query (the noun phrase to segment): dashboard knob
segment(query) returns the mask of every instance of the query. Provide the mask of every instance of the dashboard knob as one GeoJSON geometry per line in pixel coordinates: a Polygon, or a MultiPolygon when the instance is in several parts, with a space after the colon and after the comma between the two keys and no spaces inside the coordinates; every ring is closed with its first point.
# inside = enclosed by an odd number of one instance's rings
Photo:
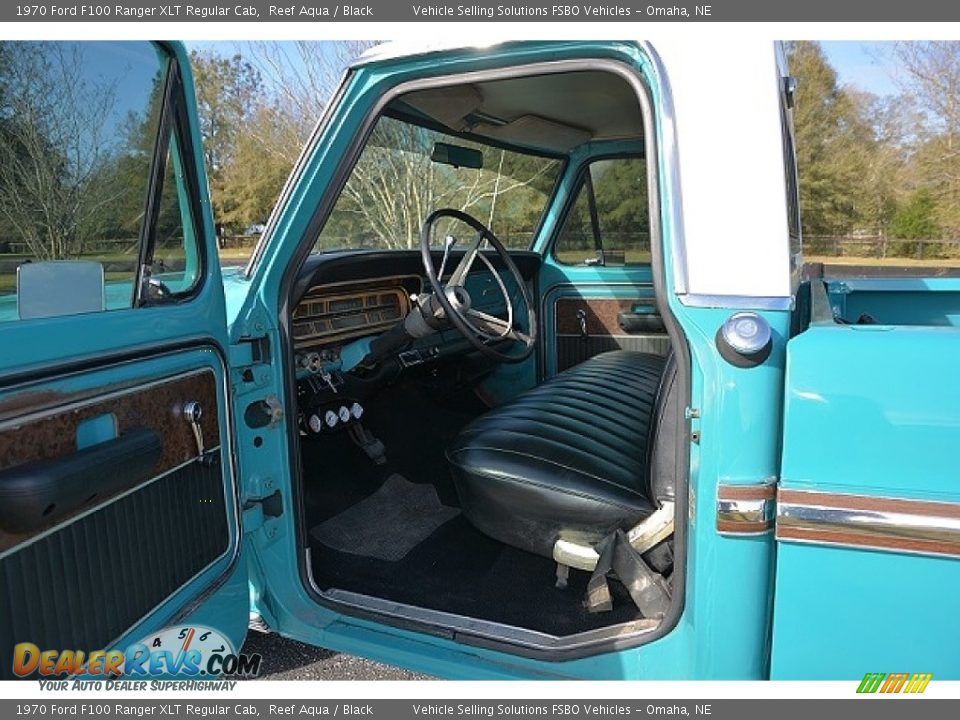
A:
{"type": "Polygon", "coordinates": [[[331,410],[328,410],[325,414],[324,421],[328,427],[333,428],[338,424],[339,420],[338,415],[331,410]]]}
{"type": "Polygon", "coordinates": [[[311,431],[315,433],[321,433],[323,426],[323,422],[319,416],[315,414],[310,416],[308,421],[308,425],[311,431]]]}
{"type": "Polygon", "coordinates": [[[350,414],[354,419],[359,420],[362,416],[364,412],[364,408],[357,402],[354,402],[350,409],[350,414]]]}
{"type": "Polygon", "coordinates": [[[346,406],[341,406],[338,411],[339,419],[345,423],[350,421],[351,417],[351,412],[346,406]]]}

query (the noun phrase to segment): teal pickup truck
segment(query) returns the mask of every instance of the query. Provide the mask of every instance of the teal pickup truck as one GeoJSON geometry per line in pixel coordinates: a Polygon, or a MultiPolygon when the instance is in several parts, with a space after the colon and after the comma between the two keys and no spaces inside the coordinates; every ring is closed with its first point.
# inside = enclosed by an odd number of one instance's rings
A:
{"type": "Polygon", "coordinates": [[[182,45],[167,43],[2,43],[0,63],[0,677],[59,677],[101,671],[126,648],[208,642],[238,654],[251,619],[289,638],[451,678],[718,679],[860,679],[869,671],[960,679],[960,475],[960,280],[949,277],[842,277],[803,263],[791,124],[795,85],[775,44],[711,42],[515,42],[482,48],[378,46],[350,68],[301,156],[246,267],[220,268],[190,66],[182,45]]]}

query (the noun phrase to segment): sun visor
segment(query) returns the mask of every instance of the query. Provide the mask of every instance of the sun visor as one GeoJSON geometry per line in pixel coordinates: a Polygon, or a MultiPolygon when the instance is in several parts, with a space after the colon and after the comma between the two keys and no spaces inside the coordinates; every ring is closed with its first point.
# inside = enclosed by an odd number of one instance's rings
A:
{"type": "Polygon", "coordinates": [[[402,96],[402,101],[434,120],[454,130],[460,131],[466,128],[465,117],[474,112],[481,106],[483,98],[479,90],[471,85],[460,85],[451,87],[419,91],[402,96]]]}
{"type": "Polygon", "coordinates": [[[502,125],[497,125],[482,123],[471,128],[472,132],[483,136],[534,149],[567,153],[574,148],[591,140],[593,134],[583,129],[558,123],[533,115],[524,115],[502,125]]]}

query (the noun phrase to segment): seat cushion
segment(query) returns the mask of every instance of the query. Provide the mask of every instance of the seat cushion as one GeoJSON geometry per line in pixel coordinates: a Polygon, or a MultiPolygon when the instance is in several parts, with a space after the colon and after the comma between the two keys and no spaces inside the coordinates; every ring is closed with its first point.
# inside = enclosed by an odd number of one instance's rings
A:
{"type": "Polygon", "coordinates": [[[467,425],[447,451],[464,514],[478,529],[507,544],[550,557],[557,538],[593,543],[619,528],[627,528],[654,512],[648,488],[653,422],[666,359],[645,353],[619,351],[601,354],[560,374],[467,425]]]}

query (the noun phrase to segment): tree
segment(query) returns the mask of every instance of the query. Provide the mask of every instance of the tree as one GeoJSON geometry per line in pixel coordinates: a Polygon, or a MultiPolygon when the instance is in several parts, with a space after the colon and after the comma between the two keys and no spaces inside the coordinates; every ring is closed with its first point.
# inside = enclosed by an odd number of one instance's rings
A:
{"type": "Polygon", "coordinates": [[[900,81],[904,93],[920,111],[917,133],[917,148],[913,161],[918,176],[918,186],[928,189],[936,206],[937,223],[952,237],[960,237],[960,41],[922,42],[912,41],[897,43],[894,47],[893,55],[902,71],[900,81]]]}
{"type": "Polygon", "coordinates": [[[229,202],[224,202],[218,222],[241,230],[266,220],[272,210],[280,191],[292,168],[292,163],[284,154],[272,152],[270,148],[287,143],[289,129],[278,121],[273,107],[260,103],[255,109],[250,119],[237,135],[232,162],[222,169],[222,187],[224,195],[229,194],[229,202]]]}
{"type": "Polygon", "coordinates": [[[238,158],[238,144],[256,117],[262,101],[261,74],[238,54],[228,59],[208,51],[191,53],[191,62],[194,73],[201,134],[210,183],[211,199],[218,228],[226,225],[235,230],[239,229],[244,219],[251,215],[250,209],[242,205],[243,194],[228,183],[238,175],[233,170],[238,158]]]}
{"type": "Polygon", "coordinates": [[[861,206],[863,179],[866,175],[872,135],[870,127],[864,123],[857,110],[857,105],[838,84],[836,73],[827,61],[819,44],[812,42],[793,42],[788,45],[788,58],[792,74],[799,79],[794,112],[801,212],[805,232],[810,235],[844,234],[855,228],[864,210],[861,206]]]}
{"type": "MultiPolygon", "coordinates": [[[[389,117],[382,117],[377,123],[319,239],[321,247],[361,246],[365,244],[397,249],[417,247],[420,226],[432,210],[449,207],[469,212],[507,240],[509,231],[532,227],[531,216],[538,219],[556,175],[557,161],[488,147],[458,139],[456,143],[483,150],[484,168],[456,168],[431,161],[431,151],[436,140],[451,140],[444,135],[389,117]]],[[[436,227],[436,238],[464,230],[451,220],[436,227]]],[[[520,244],[526,245],[530,236],[520,237],[520,244]]]]}
{"type": "Polygon", "coordinates": [[[365,51],[377,43],[370,41],[297,41],[293,42],[250,42],[243,45],[243,56],[261,75],[265,95],[269,100],[275,122],[282,132],[272,133],[259,138],[270,152],[281,154],[292,167],[335,92],[347,68],[365,51]]]}
{"type": "Polygon", "coordinates": [[[77,257],[97,234],[98,221],[104,209],[120,200],[129,189],[97,182],[117,160],[117,146],[110,134],[117,92],[115,79],[91,80],[85,73],[84,47],[79,43],[11,43],[3,43],[0,55],[0,215],[17,241],[23,243],[34,258],[47,260],[77,257]]]}
{"type": "Polygon", "coordinates": [[[909,200],[898,209],[893,219],[891,230],[892,234],[895,238],[909,240],[922,240],[940,237],[940,229],[936,223],[937,210],[935,201],[929,190],[921,189],[913,194],[909,200]]]}

